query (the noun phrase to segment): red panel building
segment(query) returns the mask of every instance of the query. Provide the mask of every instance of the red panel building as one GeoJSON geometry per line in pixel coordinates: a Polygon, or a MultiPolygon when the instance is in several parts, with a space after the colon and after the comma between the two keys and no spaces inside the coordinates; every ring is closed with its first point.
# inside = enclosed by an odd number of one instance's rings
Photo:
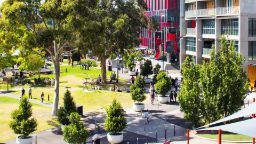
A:
{"type": "Polygon", "coordinates": [[[147,11],[144,12],[146,16],[146,17],[154,19],[154,21],[158,22],[159,25],[156,29],[144,28],[141,29],[141,47],[147,48],[154,54],[156,59],[162,59],[163,57],[163,50],[164,52],[164,57],[166,57],[168,62],[173,62],[171,63],[178,62],[179,60],[179,26],[180,4],[179,0],[143,0],[146,2],[147,6],[147,11]],[[157,38],[161,38],[161,44],[157,44],[157,38]]]}

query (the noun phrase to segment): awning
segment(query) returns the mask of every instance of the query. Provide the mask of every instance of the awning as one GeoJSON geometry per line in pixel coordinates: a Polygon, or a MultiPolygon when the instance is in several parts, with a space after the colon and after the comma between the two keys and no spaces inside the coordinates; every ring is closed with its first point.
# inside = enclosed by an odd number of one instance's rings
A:
{"type": "Polygon", "coordinates": [[[198,130],[202,129],[202,128],[211,126],[212,125],[228,121],[239,118],[244,117],[251,116],[249,115],[256,114],[256,104],[252,104],[247,107],[235,113],[220,120],[214,122],[202,127],[198,128],[198,130]]]}
{"type": "Polygon", "coordinates": [[[148,46],[140,46],[135,49],[137,50],[144,50],[148,49],[148,46]]]}
{"type": "Polygon", "coordinates": [[[230,124],[226,124],[226,125],[219,126],[203,129],[201,130],[217,130],[222,129],[220,130],[234,133],[248,136],[253,137],[255,138],[256,136],[256,119],[254,118],[252,119],[251,119],[243,121],[230,124]]]}

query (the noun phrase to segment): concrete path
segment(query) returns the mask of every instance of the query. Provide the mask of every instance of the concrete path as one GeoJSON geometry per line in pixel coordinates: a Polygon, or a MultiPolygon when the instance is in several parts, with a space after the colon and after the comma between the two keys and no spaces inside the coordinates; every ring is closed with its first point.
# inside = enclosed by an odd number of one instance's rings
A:
{"type": "MultiPolygon", "coordinates": [[[[20,96],[10,93],[2,92],[0,90],[0,96],[3,96],[12,98],[20,100],[20,96]]],[[[46,102],[42,103],[41,101],[34,99],[29,99],[30,102],[44,106],[48,107],[52,107],[52,104],[46,102]]]]}

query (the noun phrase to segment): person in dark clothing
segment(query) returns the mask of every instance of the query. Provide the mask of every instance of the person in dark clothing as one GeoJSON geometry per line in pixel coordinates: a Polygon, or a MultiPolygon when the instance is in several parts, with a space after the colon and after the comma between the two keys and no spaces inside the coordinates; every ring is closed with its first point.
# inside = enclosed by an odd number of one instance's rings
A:
{"type": "Polygon", "coordinates": [[[21,93],[21,99],[25,94],[25,90],[26,89],[22,88],[21,93]]]}
{"type": "Polygon", "coordinates": [[[133,85],[135,80],[134,76],[133,75],[131,79],[132,83],[133,85]]]}
{"type": "Polygon", "coordinates": [[[30,86],[29,91],[29,99],[32,99],[32,90],[30,86]]]}
{"type": "Polygon", "coordinates": [[[136,71],[136,76],[139,74],[138,69],[136,71]]]}
{"type": "Polygon", "coordinates": [[[173,102],[173,91],[171,91],[169,96],[170,100],[170,103],[173,102]]]}
{"type": "Polygon", "coordinates": [[[41,95],[41,101],[43,104],[44,98],[44,92],[42,92],[41,95]]]}
{"type": "Polygon", "coordinates": [[[174,97],[174,101],[176,104],[177,93],[175,90],[173,95],[174,97]]]}

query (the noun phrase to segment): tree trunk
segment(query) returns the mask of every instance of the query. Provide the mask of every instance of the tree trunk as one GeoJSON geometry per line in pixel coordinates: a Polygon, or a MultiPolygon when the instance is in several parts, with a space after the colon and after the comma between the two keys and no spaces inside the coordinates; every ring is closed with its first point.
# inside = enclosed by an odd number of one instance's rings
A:
{"type": "Polygon", "coordinates": [[[59,87],[60,71],[60,63],[61,62],[57,61],[54,63],[55,75],[55,80],[54,95],[54,101],[52,111],[52,115],[56,116],[57,114],[58,107],[59,101],[59,87]]]}
{"type": "Polygon", "coordinates": [[[101,69],[102,79],[102,83],[106,83],[107,79],[106,81],[107,77],[106,79],[106,57],[104,56],[102,56],[100,57],[101,61],[101,69]]]}
{"type": "Polygon", "coordinates": [[[59,84],[60,80],[59,82],[60,76],[60,57],[58,53],[58,50],[57,45],[54,40],[54,51],[55,57],[54,55],[55,59],[52,61],[54,62],[55,76],[55,80],[54,95],[54,100],[52,110],[52,115],[55,116],[57,115],[59,100],[59,84]]]}

